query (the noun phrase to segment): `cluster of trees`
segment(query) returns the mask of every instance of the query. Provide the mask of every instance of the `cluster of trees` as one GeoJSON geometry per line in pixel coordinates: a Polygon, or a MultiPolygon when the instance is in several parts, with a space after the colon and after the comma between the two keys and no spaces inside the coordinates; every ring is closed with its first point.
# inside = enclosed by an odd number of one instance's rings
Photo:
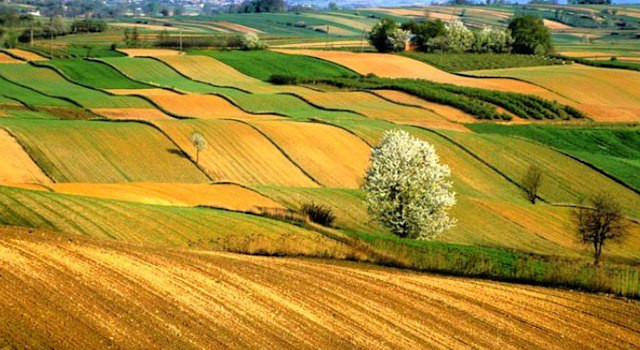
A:
{"type": "Polygon", "coordinates": [[[513,18],[507,29],[487,27],[474,31],[468,28],[460,21],[445,23],[440,20],[417,22],[413,21],[401,25],[388,18],[382,20],[373,27],[368,36],[369,41],[379,52],[391,52],[404,51],[409,44],[416,50],[424,52],[448,52],[457,53],[468,52],[485,53],[489,52],[498,53],[506,53],[511,52],[527,54],[547,54],[552,50],[550,33],[540,18],[526,15],[513,18]]]}
{"type": "Polygon", "coordinates": [[[284,0],[244,0],[241,4],[232,6],[228,9],[230,13],[252,13],[275,12],[284,12],[286,9],[286,4],[284,0]]]}

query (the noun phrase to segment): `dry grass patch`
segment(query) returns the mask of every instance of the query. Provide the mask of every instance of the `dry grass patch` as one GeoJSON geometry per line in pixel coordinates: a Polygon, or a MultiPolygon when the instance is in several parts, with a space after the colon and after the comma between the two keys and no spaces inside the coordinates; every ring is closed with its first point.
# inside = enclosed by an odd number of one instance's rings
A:
{"type": "Polygon", "coordinates": [[[227,209],[236,211],[259,212],[261,208],[285,209],[282,205],[250,189],[234,184],[197,184],[175,183],[130,183],[108,184],[86,183],[60,183],[48,186],[58,193],[80,195],[107,199],[111,199],[157,205],[180,206],[204,206],[227,209]]]}
{"type": "Polygon", "coordinates": [[[217,182],[227,181],[251,185],[275,185],[306,186],[313,187],[317,185],[297,167],[275,146],[264,136],[249,125],[240,122],[225,120],[185,120],[183,121],[156,121],[152,122],[166,133],[186,152],[191,159],[195,160],[195,150],[189,138],[192,133],[199,132],[204,136],[208,143],[207,148],[200,153],[200,165],[217,182]]]}
{"type": "Polygon", "coordinates": [[[48,184],[52,182],[33,160],[30,157],[18,142],[8,133],[4,129],[0,129],[0,160],[0,183],[41,183],[48,184]]]}
{"type": "Polygon", "coordinates": [[[337,187],[358,188],[368,164],[370,149],[366,143],[354,135],[341,129],[324,124],[300,122],[278,121],[252,122],[263,131],[277,144],[299,165],[313,176],[318,182],[328,187],[337,187]]]}
{"type": "Polygon", "coordinates": [[[29,235],[25,230],[5,229],[0,237],[0,268],[3,278],[0,288],[0,309],[6,322],[0,323],[0,335],[9,345],[18,344],[31,347],[80,348],[101,348],[107,338],[113,346],[125,348],[163,347],[188,348],[260,349],[266,346],[286,349],[421,348],[464,348],[471,344],[484,348],[631,348],[640,341],[640,304],[635,301],[600,295],[487,281],[422,274],[353,263],[305,259],[257,257],[225,253],[149,248],[38,231],[29,235]],[[54,319],[60,322],[39,322],[41,318],[54,319]]]}
{"type": "Polygon", "coordinates": [[[560,30],[571,29],[572,27],[567,25],[560,22],[555,21],[546,19],[543,19],[544,25],[550,29],[553,30],[560,30]]]}
{"type": "Polygon", "coordinates": [[[512,77],[532,82],[568,97],[575,101],[572,105],[586,113],[590,117],[597,121],[606,122],[631,122],[640,120],[640,72],[626,70],[594,67],[575,64],[570,65],[563,65],[523,68],[519,68],[479,71],[472,72],[472,74],[480,76],[499,76],[512,77]]]}
{"type": "Polygon", "coordinates": [[[253,33],[257,34],[259,33],[263,33],[262,31],[246,26],[234,23],[223,21],[216,21],[212,22],[214,25],[218,26],[238,32],[245,33],[253,33]]]}

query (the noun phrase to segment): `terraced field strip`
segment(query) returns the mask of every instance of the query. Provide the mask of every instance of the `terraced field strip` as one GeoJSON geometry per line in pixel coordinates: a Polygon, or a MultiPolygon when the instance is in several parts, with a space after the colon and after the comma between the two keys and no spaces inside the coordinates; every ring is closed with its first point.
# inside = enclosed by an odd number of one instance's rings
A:
{"type": "MultiPolygon", "coordinates": [[[[337,25],[347,31],[346,34],[334,33],[340,35],[346,35],[355,36],[360,35],[364,31],[370,31],[374,23],[374,22],[364,17],[360,18],[350,18],[328,14],[320,13],[305,13],[304,16],[307,17],[314,18],[333,23],[337,25]]],[[[322,28],[322,25],[318,26],[322,28]]]]}
{"type": "Polygon", "coordinates": [[[272,48],[284,49],[287,48],[323,48],[327,47],[331,48],[342,47],[362,47],[360,46],[368,47],[371,45],[367,42],[362,40],[340,40],[336,41],[325,42],[327,41],[319,42],[304,42],[283,44],[279,44],[270,46],[272,48]]]}
{"type": "Polygon", "coordinates": [[[172,206],[204,206],[239,211],[257,211],[261,208],[269,208],[284,209],[282,205],[250,189],[234,184],[197,184],[175,183],[126,183],[110,184],[88,183],[60,183],[47,186],[58,193],[70,194],[149,204],[172,206]]]}
{"type": "Polygon", "coordinates": [[[148,120],[162,120],[164,119],[169,120],[174,119],[161,111],[157,109],[143,108],[95,108],[91,111],[109,119],[116,120],[139,120],[143,121],[148,120]]]}
{"type": "Polygon", "coordinates": [[[133,57],[137,57],[160,56],[172,56],[183,55],[184,53],[180,51],[169,49],[150,49],[128,48],[121,48],[117,50],[128,56],[133,57]]]}
{"type": "Polygon", "coordinates": [[[175,89],[186,92],[203,94],[208,93],[215,92],[215,88],[207,84],[196,82],[181,75],[165,64],[154,59],[139,57],[135,58],[123,57],[117,57],[115,58],[102,58],[101,60],[114,67],[123,74],[135,80],[162,87],[175,89]]]}
{"type": "Polygon", "coordinates": [[[105,183],[139,181],[162,182],[184,182],[189,183],[208,182],[206,176],[169,140],[157,130],[150,126],[137,123],[125,123],[81,121],[33,120],[13,120],[5,118],[0,120],[0,125],[12,133],[47,174],[58,182],[100,182],[105,183]]]}
{"type": "MultiPolygon", "coordinates": [[[[430,110],[452,122],[463,123],[472,123],[477,122],[477,119],[473,116],[463,111],[456,108],[427,101],[420,98],[400,91],[392,90],[372,90],[372,92],[386,99],[394,101],[398,103],[417,106],[430,110]]],[[[469,130],[465,127],[461,125],[451,128],[461,131],[469,130]]],[[[442,126],[448,126],[444,122],[442,126]]]]}
{"type": "Polygon", "coordinates": [[[134,90],[108,90],[111,92],[120,95],[140,95],[148,97],[163,109],[175,115],[205,119],[240,119],[244,120],[261,119],[282,119],[282,117],[276,115],[262,114],[260,115],[247,113],[223,98],[215,95],[183,95],[160,89],[134,90]]]}
{"type": "Polygon", "coordinates": [[[191,159],[196,160],[196,152],[189,139],[190,135],[195,132],[201,133],[209,143],[206,149],[200,153],[199,160],[200,165],[214,181],[219,182],[227,181],[249,185],[277,185],[311,187],[318,185],[294,164],[268,139],[249,125],[239,122],[227,120],[182,120],[180,121],[157,121],[153,122],[186,152],[191,159]]]}
{"type": "Polygon", "coordinates": [[[256,121],[252,123],[265,133],[290,157],[324,186],[342,188],[358,188],[369,162],[370,147],[356,136],[344,130],[323,124],[302,122],[278,121],[256,121]]]}
{"type": "Polygon", "coordinates": [[[47,184],[52,182],[29,156],[18,142],[4,129],[0,129],[0,158],[3,162],[0,162],[0,183],[23,183],[28,182],[39,183],[43,183],[47,184]]]}
{"type": "Polygon", "coordinates": [[[0,51],[0,64],[9,64],[22,63],[26,63],[7,54],[0,51]]]}
{"type": "Polygon", "coordinates": [[[74,101],[78,104],[88,109],[97,108],[144,108],[153,109],[152,105],[140,98],[125,96],[112,96],[100,91],[91,89],[72,83],[68,81],[51,69],[22,64],[6,64],[0,66],[0,75],[11,81],[51,96],[63,98],[74,101]]]}
{"type": "Polygon", "coordinates": [[[48,60],[47,58],[40,55],[34,52],[18,49],[7,49],[6,51],[9,53],[26,61],[44,61],[48,60]]]}
{"type": "Polygon", "coordinates": [[[328,92],[307,92],[299,95],[314,104],[327,108],[340,109],[353,111],[361,114],[369,118],[387,120],[399,124],[416,125],[429,128],[440,128],[458,130],[466,130],[464,126],[449,121],[443,117],[427,109],[394,103],[374,94],[368,92],[352,91],[332,91],[328,92]]]}
{"type": "Polygon", "coordinates": [[[0,224],[50,230],[97,238],[101,238],[157,247],[196,247],[209,250],[226,250],[250,253],[261,251],[265,253],[320,256],[324,253],[330,254],[335,253],[337,257],[342,257],[348,250],[342,245],[318,233],[279,221],[268,219],[257,215],[207,208],[175,207],[144,204],[80,196],[62,194],[0,186],[0,224]]]}
{"type": "Polygon", "coordinates": [[[4,96],[4,97],[19,101],[29,106],[36,107],[71,107],[75,105],[65,100],[48,96],[33,90],[15,84],[5,79],[0,78],[0,95],[4,96]]]}
{"type": "Polygon", "coordinates": [[[511,77],[528,81],[554,91],[565,96],[569,96],[579,104],[574,105],[596,121],[607,122],[629,122],[640,120],[640,72],[625,70],[593,67],[576,64],[551,66],[478,71],[468,73],[479,76],[498,76],[511,77]],[[588,86],[589,88],[575,88],[588,86]]]}
{"type": "Polygon", "coordinates": [[[499,135],[462,133],[444,131],[444,133],[516,181],[520,181],[531,164],[538,165],[546,176],[540,190],[540,196],[548,201],[558,203],[575,203],[582,197],[605,189],[615,194],[616,198],[626,210],[628,215],[636,218],[640,216],[640,196],[589,167],[558,152],[541,145],[529,141],[507,137],[499,135]]]}
{"type": "Polygon", "coordinates": [[[592,294],[414,273],[359,264],[306,259],[257,257],[222,253],[154,249],[47,233],[29,234],[19,231],[3,234],[0,240],[0,269],[4,282],[0,287],[0,307],[7,322],[0,325],[0,334],[5,342],[36,347],[91,348],[103,346],[107,341],[114,346],[127,348],[152,346],[242,349],[252,348],[339,349],[360,349],[463,348],[472,344],[479,348],[632,348],[640,339],[640,306],[638,302],[592,294]],[[61,322],[37,322],[41,316],[61,322]]]}
{"type": "Polygon", "coordinates": [[[217,26],[225,28],[233,31],[247,34],[248,33],[253,33],[257,34],[259,33],[263,33],[262,31],[257,29],[253,28],[243,25],[240,24],[223,21],[214,21],[213,24],[217,26]]]}
{"type": "Polygon", "coordinates": [[[157,58],[168,64],[184,75],[196,80],[220,86],[235,87],[254,93],[266,93],[289,92],[306,89],[299,87],[276,86],[248,76],[219,61],[207,56],[187,55],[189,56],[159,56],[157,58]]]}
{"type": "Polygon", "coordinates": [[[93,60],[79,59],[56,59],[45,62],[46,64],[57,68],[73,81],[99,89],[143,89],[150,88],[150,86],[132,80],[124,76],[113,68],[104,64],[93,60]]]}
{"type": "Polygon", "coordinates": [[[279,49],[275,51],[293,54],[302,54],[327,60],[347,67],[363,75],[371,73],[381,77],[423,79],[441,83],[445,83],[463,86],[503,91],[515,92],[534,95],[563,103],[570,102],[567,99],[546,89],[533,84],[512,79],[494,78],[490,79],[471,78],[448,73],[422,62],[398,55],[373,53],[355,53],[343,51],[292,50],[285,50],[279,49]]]}

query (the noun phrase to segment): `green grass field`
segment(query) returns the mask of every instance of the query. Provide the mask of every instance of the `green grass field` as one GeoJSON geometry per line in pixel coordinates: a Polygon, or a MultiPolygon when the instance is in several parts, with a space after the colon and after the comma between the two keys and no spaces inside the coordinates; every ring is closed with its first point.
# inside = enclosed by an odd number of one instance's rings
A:
{"type": "Polygon", "coordinates": [[[148,88],[149,86],[129,79],[122,75],[112,68],[107,65],[100,63],[83,59],[57,59],[44,62],[59,69],[68,77],[74,81],[100,89],[141,89],[148,88]]]}
{"type": "Polygon", "coordinates": [[[460,54],[450,53],[429,53],[407,52],[402,55],[427,63],[449,72],[458,72],[476,70],[539,66],[562,64],[563,60],[540,56],[531,55],[513,54],[475,53],[471,54],[467,53],[460,54]]]}
{"type": "Polygon", "coordinates": [[[84,235],[89,237],[113,239],[138,244],[172,247],[197,247],[209,249],[251,252],[294,253],[314,252],[321,256],[323,251],[329,251],[340,244],[317,233],[289,224],[252,215],[212,209],[157,206],[79,196],[58,194],[0,186],[0,224],[48,229],[84,235]]]}
{"type": "Polygon", "coordinates": [[[567,128],[543,126],[514,126],[508,127],[496,125],[477,124],[468,126],[476,132],[482,133],[507,135],[530,139],[542,143],[571,155],[596,167],[604,172],[617,178],[640,192],[640,131],[636,129],[594,128],[567,128]]]}
{"type": "Polygon", "coordinates": [[[151,104],[144,100],[136,97],[122,96],[112,96],[103,92],[83,87],[72,83],[66,80],[50,68],[42,68],[24,64],[5,64],[0,66],[0,75],[7,79],[48,95],[58,97],[62,97],[73,101],[86,108],[154,108],[151,104]]]}
{"type": "Polygon", "coordinates": [[[223,62],[228,65],[245,74],[261,80],[266,81],[273,75],[279,74],[311,79],[319,77],[327,77],[356,76],[357,74],[348,69],[333,63],[301,55],[290,55],[266,50],[241,52],[231,51],[191,50],[189,54],[204,55],[209,56],[223,62]]]}
{"type": "Polygon", "coordinates": [[[60,99],[47,96],[33,90],[15,84],[5,79],[0,78],[0,95],[17,100],[29,106],[36,107],[69,107],[74,106],[70,102],[60,99]]]}
{"type": "Polygon", "coordinates": [[[196,166],[186,159],[180,150],[163,135],[152,127],[137,123],[124,123],[89,121],[21,120],[2,118],[0,122],[0,126],[11,131],[43,170],[56,181],[65,182],[121,182],[142,181],[165,182],[206,182],[207,178],[196,166]]]}

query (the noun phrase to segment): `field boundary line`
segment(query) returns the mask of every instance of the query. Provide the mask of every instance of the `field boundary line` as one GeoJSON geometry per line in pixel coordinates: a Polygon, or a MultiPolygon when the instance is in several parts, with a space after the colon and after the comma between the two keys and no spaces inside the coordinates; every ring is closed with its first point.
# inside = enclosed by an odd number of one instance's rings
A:
{"type": "Polygon", "coordinates": [[[183,153],[184,158],[188,160],[213,183],[215,180],[198,164],[191,158],[185,150],[181,147],[163,130],[152,122],[147,120],[125,119],[121,120],[115,119],[102,119],[100,120],[92,120],[93,122],[114,123],[136,123],[145,125],[151,127],[162,134],[166,138],[178,149],[183,153]]]}
{"type": "Polygon", "coordinates": [[[322,184],[309,173],[299,164],[294,160],[293,160],[289,154],[287,154],[285,150],[280,146],[267,134],[256,126],[247,121],[234,119],[221,119],[226,120],[248,125],[250,127],[259,133],[264,137],[280,151],[283,155],[286,158],[295,166],[300,170],[310,179],[315,183],[321,187],[326,187],[322,184]]]}
{"type": "MultiPolygon", "coordinates": [[[[366,117],[365,115],[359,112],[353,110],[336,108],[331,108],[322,106],[312,102],[303,96],[297,94],[292,92],[279,92],[275,94],[283,95],[287,95],[295,97],[299,99],[305,103],[317,109],[333,112],[341,112],[352,113],[366,117]]],[[[315,92],[322,93],[328,93],[320,90],[315,92]]]]}
{"type": "Polygon", "coordinates": [[[42,172],[44,175],[52,181],[52,183],[57,183],[57,182],[51,175],[47,173],[43,167],[31,154],[28,149],[19,139],[15,134],[9,127],[3,126],[0,125],[0,129],[5,131],[11,137],[12,137],[24,152],[42,172]]]}
{"type": "Polygon", "coordinates": [[[604,176],[626,188],[639,195],[640,195],[640,190],[635,189],[630,185],[603,170],[588,162],[570,154],[557,148],[532,139],[516,135],[504,135],[510,137],[511,137],[536,144],[540,146],[545,147],[565,156],[570,158],[588,167],[604,176]]]}
{"type": "Polygon", "coordinates": [[[98,117],[100,119],[107,119],[100,115],[85,107],[79,103],[65,96],[59,96],[51,95],[47,93],[43,92],[22,84],[13,81],[8,79],[1,74],[0,73],[0,78],[11,83],[45,96],[51,98],[63,100],[68,102],[77,107],[82,109],[91,115],[98,117]]]}

